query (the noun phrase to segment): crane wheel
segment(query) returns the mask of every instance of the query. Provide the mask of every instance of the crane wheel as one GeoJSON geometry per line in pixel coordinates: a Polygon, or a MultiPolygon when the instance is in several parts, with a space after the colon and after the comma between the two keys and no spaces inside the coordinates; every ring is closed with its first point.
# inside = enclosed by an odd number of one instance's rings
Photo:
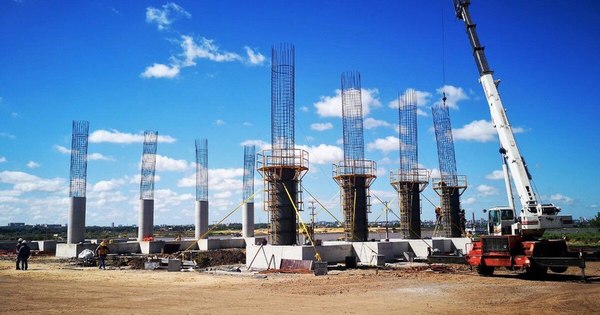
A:
{"type": "Polygon", "coordinates": [[[563,273],[569,268],[567,267],[551,267],[549,268],[552,272],[559,273],[563,273]]]}
{"type": "Polygon", "coordinates": [[[476,269],[477,273],[481,276],[492,276],[494,272],[494,267],[492,266],[493,267],[482,265],[480,265],[476,267],[476,269]]]}
{"type": "Polygon", "coordinates": [[[526,268],[525,269],[525,274],[528,278],[535,279],[540,279],[546,276],[546,275],[548,271],[548,267],[536,266],[531,266],[526,268]]]}

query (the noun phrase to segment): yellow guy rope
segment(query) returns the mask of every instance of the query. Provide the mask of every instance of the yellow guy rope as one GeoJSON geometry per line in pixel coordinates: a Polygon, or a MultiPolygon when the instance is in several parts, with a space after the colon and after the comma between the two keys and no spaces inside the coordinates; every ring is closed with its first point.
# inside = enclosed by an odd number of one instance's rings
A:
{"type": "Polygon", "coordinates": [[[307,228],[302,219],[292,198],[285,184],[286,183],[282,183],[283,186],[294,209],[298,218],[299,218],[302,227],[308,238],[315,252],[315,257],[320,263],[321,259],[320,255],[318,252],[310,235],[308,232],[307,228]]]}
{"type": "Polygon", "coordinates": [[[211,228],[203,234],[186,248],[182,253],[186,252],[190,250],[190,248],[194,246],[196,242],[208,235],[211,232],[220,224],[224,221],[241,207],[245,204],[255,196],[257,192],[254,193],[254,194],[249,197],[240,204],[233,210],[217,223],[212,226],[214,227],[211,228]]]}
{"type": "Polygon", "coordinates": [[[320,201],[316,198],[303,186],[301,186],[303,190],[307,192],[329,215],[331,215],[338,224],[342,225],[341,221],[336,218],[320,201]]]}

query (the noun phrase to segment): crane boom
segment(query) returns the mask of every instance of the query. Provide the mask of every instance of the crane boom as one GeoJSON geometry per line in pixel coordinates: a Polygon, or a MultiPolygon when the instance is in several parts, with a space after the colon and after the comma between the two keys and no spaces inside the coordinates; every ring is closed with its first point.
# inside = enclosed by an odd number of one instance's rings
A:
{"type": "Polygon", "coordinates": [[[524,159],[519,150],[498,91],[498,85],[499,81],[495,81],[484,52],[484,48],[480,42],[476,30],[476,24],[472,21],[469,11],[470,0],[453,0],[457,18],[464,21],[471,46],[480,77],[479,79],[484,91],[490,111],[492,122],[498,134],[501,147],[500,152],[504,155],[518,194],[522,206],[521,213],[521,221],[517,229],[525,231],[529,230],[531,234],[541,230],[541,234],[545,228],[565,227],[572,224],[572,218],[568,216],[555,216],[561,209],[551,204],[540,204],[531,184],[531,176],[528,170],[524,159]]]}

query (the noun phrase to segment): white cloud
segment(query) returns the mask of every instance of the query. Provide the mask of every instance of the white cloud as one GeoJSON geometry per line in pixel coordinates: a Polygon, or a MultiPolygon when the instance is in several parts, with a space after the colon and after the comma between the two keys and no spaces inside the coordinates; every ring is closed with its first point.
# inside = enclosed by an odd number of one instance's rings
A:
{"type": "Polygon", "coordinates": [[[469,197],[468,199],[467,197],[465,201],[464,199],[461,203],[465,205],[471,205],[477,202],[477,199],[473,197],[469,197]]]}
{"type": "Polygon", "coordinates": [[[333,128],[333,124],[328,122],[329,123],[315,123],[311,124],[311,129],[314,130],[319,131],[323,131],[328,130],[333,128]]]}
{"type": "MultiPolygon", "coordinates": [[[[458,109],[458,102],[469,99],[469,97],[464,91],[461,87],[457,87],[450,85],[446,85],[442,87],[435,90],[439,95],[443,95],[443,92],[445,92],[446,98],[446,104],[449,108],[458,109]]],[[[438,101],[438,103],[442,101],[438,101]]]]}
{"type": "MultiPolygon", "coordinates": [[[[90,160],[101,160],[110,161],[114,161],[116,160],[112,157],[108,156],[104,156],[103,154],[99,153],[89,153],[87,156],[89,161],[90,160]]],[[[53,148],[58,152],[64,154],[71,154],[71,149],[69,149],[63,146],[58,145],[54,145],[53,148]]]]}
{"type": "Polygon", "coordinates": [[[196,44],[195,40],[190,36],[186,35],[181,35],[182,40],[181,45],[183,52],[184,59],[183,63],[184,66],[192,66],[196,64],[195,61],[197,58],[206,59],[217,62],[221,62],[242,61],[243,59],[240,55],[226,51],[222,52],[216,44],[215,45],[213,40],[202,37],[200,39],[200,43],[196,44]]]}
{"type": "MultiPolygon", "coordinates": [[[[144,134],[137,134],[123,133],[116,130],[96,130],[89,135],[89,142],[92,143],[104,143],[102,142],[111,143],[127,144],[134,143],[143,143],[144,139],[144,134]]],[[[176,139],[170,136],[164,136],[158,135],[158,142],[172,143],[176,141],[176,139]]]]}
{"type": "Polygon", "coordinates": [[[6,162],[8,160],[4,157],[0,156],[0,163],[6,162]]]}
{"type": "Polygon", "coordinates": [[[243,172],[243,168],[230,168],[226,169],[220,168],[222,169],[210,169],[208,174],[209,180],[208,184],[209,186],[209,190],[220,191],[224,191],[231,190],[238,191],[243,188],[242,180],[243,172]]]}
{"type": "Polygon", "coordinates": [[[245,127],[251,127],[254,125],[252,123],[248,122],[244,122],[242,125],[245,127]]]}
{"type": "Polygon", "coordinates": [[[13,140],[16,139],[16,136],[13,135],[5,132],[0,132],[0,138],[5,138],[13,140]]]}
{"type": "Polygon", "coordinates": [[[390,151],[399,150],[400,146],[400,141],[398,137],[390,136],[387,137],[382,139],[382,138],[377,139],[373,142],[367,144],[367,149],[370,150],[378,150],[383,152],[384,154],[390,152],[390,151]]]}
{"type": "Polygon", "coordinates": [[[31,169],[33,169],[37,168],[41,166],[39,163],[33,161],[29,161],[27,164],[27,167],[31,169]]]}
{"type": "Polygon", "coordinates": [[[141,77],[146,78],[167,78],[169,79],[174,78],[178,75],[180,71],[180,67],[177,65],[172,65],[170,66],[158,63],[154,63],[152,66],[148,66],[145,70],[141,75],[141,77]]]}
{"type": "Polygon", "coordinates": [[[168,157],[157,154],[156,157],[156,171],[186,171],[192,167],[192,163],[189,163],[185,160],[178,160],[168,157]]]}
{"type": "Polygon", "coordinates": [[[103,154],[99,153],[90,153],[92,154],[88,154],[88,160],[99,160],[110,161],[114,161],[116,160],[112,157],[108,156],[104,156],[103,154]]]}
{"type": "Polygon", "coordinates": [[[221,126],[226,124],[225,121],[224,121],[220,119],[219,119],[215,121],[215,123],[217,126],[221,126]]]}
{"type": "Polygon", "coordinates": [[[310,109],[306,106],[303,106],[299,109],[303,112],[308,112],[309,110],[310,109]]]}
{"type": "MultiPolygon", "coordinates": [[[[454,140],[462,140],[469,141],[486,142],[493,141],[497,139],[497,132],[493,125],[490,121],[482,120],[476,120],[460,128],[452,130],[454,140]]],[[[512,128],[513,134],[522,133],[525,129],[518,127],[514,127],[516,128],[512,128]]]]}
{"type": "Polygon", "coordinates": [[[115,190],[124,184],[125,184],[125,180],[123,179],[112,179],[110,180],[100,181],[93,185],[92,187],[92,191],[97,192],[104,192],[111,191],[115,190]]]}
{"type": "Polygon", "coordinates": [[[504,179],[504,175],[503,171],[499,170],[494,170],[492,173],[488,174],[485,176],[487,179],[494,180],[500,180],[504,179]]]}
{"type": "MultiPolygon", "coordinates": [[[[322,117],[342,117],[342,109],[341,90],[337,89],[335,92],[335,96],[321,96],[319,102],[313,104],[317,110],[317,114],[322,117]]],[[[367,116],[370,112],[372,107],[380,107],[381,103],[379,99],[379,93],[378,89],[363,89],[361,91],[361,96],[363,116],[367,116]]]]}
{"type": "Polygon", "coordinates": [[[13,190],[21,192],[30,192],[35,191],[54,192],[61,191],[67,187],[65,180],[61,178],[47,179],[41,178],[27,173],[16,171],[4,171],[0,173],[0,183],[13,184],[13,190]]]}
{"type": "Polygon", "coordinates": [[[260,52],[256,52],[251,48],[245,45],[244,49],[245,48],[247,55],[248,59],[248,63],[252,65],[263,65],[266,59],[265,56],[259,53],[260,52]]]}
{"type": "Polygon", "coordinates": [[[256,146],[257,150],[257,151],[264,150],[270,150],[271,148],[271,144],[267,142],[260,140],[247,140],[243,142],[239,145],[245,146],[243,145],[252,145],[256,146]]]}
{"type": "Polygon", "coordinates": [[[53,148],[58,152],[64,154],[71,154],[71,150],[63,146],[58,145],[54,145],[53,148]]]}
{"type": "Polygon", "coordinates": [[[452,130],[453,136],[455,140],[461,140],[482,142],[486,142],[495,140],[497,135],[496,131],[491,122],[484,120],[476,120],[460,128],[452,130]]]}
{"type": "Polygon", "coordinates": [[[419,116],[428,117],[428,113],[419,108],[417,108],[417,115],[419,116]]]}
{"type": "Polygon", "coordinates": [[[296,145],[296,149],[297,148],[305,150],[309,153],[309,162],[316,164],[325,164],[334,163],[343,160],[343,150],[339,147],[331,145],[321,144],[317,146],[296,145]]]}
{"type": "Polygon", "coordinates": [[[562,202],[566,204],[571,204],[573,201],[573,199],[567,196],[558,193],[550,196],[550,200],[560,202],[562,202]]]}
{"type": "Polygon", "coordinates": [[[438,168],[434,168],[432,169],[428,169],[430,176],[430,178],[435,178],[440,179],[441,177],[441,173],[439,169],[438,168]]]}
{"type": "Polygon", "coordinates": [[[404,103],[404,99],[407,94],[412,92],[415,96],[416,105],[419,106],[424,106],[428,104],[432,95],[430,92],[416,90],[411,88],[407,88],[409,89],[406,89],[403,95],[402,95],[396,100],[391,101],[388,105],[389,108],[399,108],[399,105],[405,105],[404,103]]]}
{"type": "Polygon", "coordinates": [[[364,119],[363,124],[364,128],[368,130],[370,129],[374,129],[380,127],[394,127],[393,125],[385,121],[381,120],[378,120],[370,117],[364,119]]]}
{"type": "Polygon", "coordinates": [[[482,184],[482,185],[477,186],[476,190],[477,190],[480,196],[486,196],[497,195],[498,193],[497,189],[494,187],[487,185],[482,184]]]}
{"type": "Polygon", "coordinates": [[[189,13],[180,6],[172,2],[170,2],[162,6],[162,9],[151,7],[146,8],[146,21],[149,23],[156,23],[159,30],[163,30],[168,28],[172,23],[180,18],[190,18],[191,14],[189,13]]]}

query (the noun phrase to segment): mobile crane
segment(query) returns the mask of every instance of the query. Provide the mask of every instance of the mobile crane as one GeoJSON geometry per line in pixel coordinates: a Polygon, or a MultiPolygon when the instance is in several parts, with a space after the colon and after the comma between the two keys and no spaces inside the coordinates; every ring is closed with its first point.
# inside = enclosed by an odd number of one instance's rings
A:
{"type": "Polygon", "coordinates": [[[488,209],[488,229],[489,235],[474,239],[466,257],[468,265],[475,266],[479,275],[488,276],[493,274],[495,268],[500,267],[522,270],[528,275],[535,277],[544,276],[548,270],[559,273],[566,271],[569,266],[579,266],[584,274],[585,262],[580,254],[569,252],[565,239],[553,240],[540,239],[546,229],[572,227],[574,223],[570,215],[558,215],[560,208],[552,204],[543,204],[539,202],[531,184],[532,177],[528,170],[524,159],[519,150],[498,91],[499,81],[494,80],[493,73],[488,64],[483,47],[480,43],[476,30],[476,26],[472,20],[469,11],[470,0],[453,0],[456,17],[464,22],[480,77],[479,80],[483,88],[490,111],[492,122],[498,134],[503,162],[503,168],[509,202],[509,206],[488,209]],[[522,207],[518,219],[515,213],[510,177],[513,181],[522,207]]]}

